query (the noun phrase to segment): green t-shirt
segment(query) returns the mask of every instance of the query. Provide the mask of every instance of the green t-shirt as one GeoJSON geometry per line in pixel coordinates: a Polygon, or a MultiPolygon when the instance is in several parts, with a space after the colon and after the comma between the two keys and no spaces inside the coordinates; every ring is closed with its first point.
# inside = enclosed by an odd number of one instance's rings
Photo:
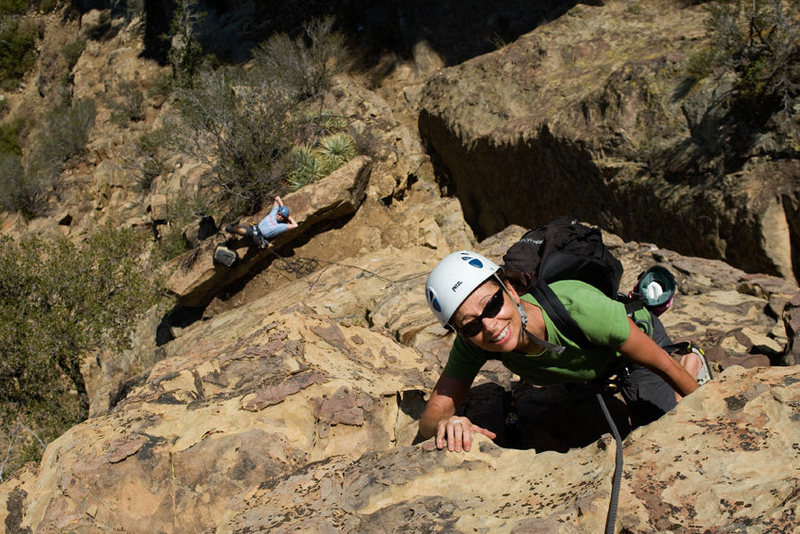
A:
{"type": "MultiPolygon", "coordinates": [[[[501,360],[504,366],[532,384],[541,385],[587,381],[596,378],[619,356],[618,349],[629,336],[629,323],[624,304],[609,298],[596,288],[583,282],[572,280],[564,280],[548,284],[589,340],[598,347],[582,348],[559,331],[543,310],[548,342],[564,346],[565,350],[560,354],[547,350],[537,355],[529,355],[515,352],[503,353],[491,353],[480,348],[458,335],[451,349],[444,374],[457,379],[473,380],[489,356],[501,360]]],[[[536,300],[529,294],[524,294],[521,299],[541,308],[536,300]]]]}

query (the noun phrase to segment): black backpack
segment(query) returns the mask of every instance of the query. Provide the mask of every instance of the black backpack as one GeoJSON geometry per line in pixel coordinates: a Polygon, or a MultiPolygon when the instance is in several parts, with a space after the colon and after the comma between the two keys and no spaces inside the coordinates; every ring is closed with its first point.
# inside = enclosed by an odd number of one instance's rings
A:
{"type": "Polygon", "coordinates": [[[565,279],[581,280],[596,287],[611,298],[616,298],[623,270],[622,265],[604,245],[600,229],[587,226],[570,217],[559,217],[548,224],[526,232],[518,242],[511,246],[503,257],[504,266],[522,273],[527,280],[529,287],[541,280],[547,283],[565,279]]]}
{"type": "Polygon", "coordinates": [[[583,347],[593,346],[547,284],[554,281],[567,279],[583,281],[599,289],[610,298],[622,300],[626,303],[626,310],[630,314],[644,306],[639,299],[629,300],[618,292],[623,269],[621,262],[603,245],[601,229],[588,226],[571,217],[559,217],[548,224],[526,232],[503,256],[503,266],[521,273],[527,284],[527,291],[540,303],[559,329],[569,338],[583,347]]]}

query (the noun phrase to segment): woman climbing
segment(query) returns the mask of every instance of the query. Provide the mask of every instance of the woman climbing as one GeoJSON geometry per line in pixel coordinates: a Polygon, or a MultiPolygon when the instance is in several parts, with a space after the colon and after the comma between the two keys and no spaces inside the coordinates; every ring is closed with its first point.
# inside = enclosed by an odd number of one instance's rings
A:
{"type": "Polygon", "coordinates": [[[645,310],[639,311],[651,316],[652,338],[642,331],[628,315],[623,303],[609,298],[593,286],[577,280],[562,280],[551,283],[550,287],[592,345],[587,349],[567,337],[556,325],[533,296],[524,292],[522,281],[512,272],[507,272],[480,254],[462,250],[447,256],[431,271],[426,283],[426,301],[441,324],[457,333],[447,364],[426,405],[419,423],[419,434],[426,439],[436,435],[436,446],[454,451],[470,451],[473,433],[481,433],[494,440],[495,433],[472,423],[467,417],[455,415],[457,408],[465,398],[475,377],[488,358],[500,359],[505,367],[533,385],[587,382],[606,375],[617,363],[624,363],[629,371],[620,380],[620,390],[637,424],[646,424],[674,407],[679,400],[697,389],[699,374],[702,382],[710,376],[706,359],[695,351],[685,355],[679,365],[662,347],[671,343],[658,318],[645,310]]]}

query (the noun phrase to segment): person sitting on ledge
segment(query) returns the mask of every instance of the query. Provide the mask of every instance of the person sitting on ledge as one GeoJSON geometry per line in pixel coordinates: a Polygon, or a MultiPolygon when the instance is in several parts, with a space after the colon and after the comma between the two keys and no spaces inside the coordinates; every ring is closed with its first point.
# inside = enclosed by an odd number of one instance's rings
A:
{"type": "Polygon", "coordinates": [[[276,196],[271,211],[256,225],[247,225],[235,223],[227,225],[225,228],[226,232],[242,236],[250,236],[259,247],[266,248],[272,239],[287,230],[297,228],[298,224],[290,215],[290,210],[288,206],[285,206],[280,196],[276,196]]]}

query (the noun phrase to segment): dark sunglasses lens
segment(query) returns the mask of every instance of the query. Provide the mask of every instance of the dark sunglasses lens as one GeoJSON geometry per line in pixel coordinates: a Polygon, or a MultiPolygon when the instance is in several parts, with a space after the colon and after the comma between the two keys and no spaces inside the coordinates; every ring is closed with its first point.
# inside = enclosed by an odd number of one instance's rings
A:
{"type": "Polygon", "coordinates": [[[481,315],[482,318],[493,318],[499,313],[503,306],[504,302],[504,297],[503,292],[501,287],[493,296],[487,304],[484,309],[481,315]]]}
{"type": "Polygon", "coordinates": [[[502,288],[500,288],[492,297],[488,303],[487,303],[479,317],[461,326],[459,330],[462,335],[466,337],[475,337],[481,330],[483,328],[482,319],[487,318],[493,318],[499,313],[503,306],[504,302],[504,297],[502,288]]]}
{"type": "Polygon", "coordinates": [[[466,337],[473,337],[477,335],[481,331],[482,327],[482,321],[479,319],[475,319],[461,326],[460,331],[461,334],[466,337]]]}

